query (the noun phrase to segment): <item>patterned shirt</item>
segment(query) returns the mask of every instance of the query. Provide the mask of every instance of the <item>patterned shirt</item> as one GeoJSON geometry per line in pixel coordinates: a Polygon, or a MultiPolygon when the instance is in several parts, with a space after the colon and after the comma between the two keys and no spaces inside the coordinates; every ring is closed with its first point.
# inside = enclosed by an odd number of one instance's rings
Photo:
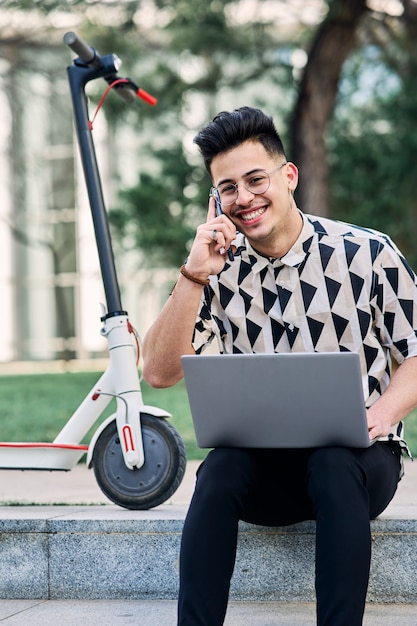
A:
{"type": "MultiPolygon", "coordinates": [[[[391,376],[392,358],[399,364],[407,357],[417,356],[417,278],[395,245],[387,235],[376,231],[324,218],[302,214],[304,224],[300,236],[287,254],[279,259],[263,257],[254,250],[240,232],[235,241],[237,248],[234,262],[227,261],[221,273],[210,278],[210,284],[204,291],[193,337],[193,346],[198,354],[216,338],[221,353],[356,352],[360,358],[364,397],[367,407],[371,406],[387,388],[391,376]]],[[[402,423],[392,428],[390,438],[402,441],[403,427],[402,423]]]]}

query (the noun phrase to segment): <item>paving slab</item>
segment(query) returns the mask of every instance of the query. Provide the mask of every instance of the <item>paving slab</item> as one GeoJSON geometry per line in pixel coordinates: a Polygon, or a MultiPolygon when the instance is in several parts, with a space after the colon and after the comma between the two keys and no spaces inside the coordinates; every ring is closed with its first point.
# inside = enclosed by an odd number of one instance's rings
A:
{"type": "MultiPolygon", "coordinates": [[[[70,471],[8,470],[0,470],[0,506],[9,505],[108,505],[113,505],[98,487],[93,470],[87,468],[84,463],[80,463],[70,471]]],[[[196,470],[201,461],[188,461],[185,476],[179,488],[170,500],[164,504],[188,506],[194,487],[196,470]]]]}
{"type": "MultiPolygon", "coordinates": [[[[0,470],[0,507],[15,505],[17,517],[19,506],[30,505],[56,506],[85,505],[113,506],[100,489],[96,481],[93,470],[87,468],[84,463],[79,463],[70,472],[21,470],[0,470]]],[[[398,486],[397,492],[393,500],[381,516],[382,519],[390,518],[395,519],[417,519],[417,463],[406,459],[404,464],[405,468],[405,474],[398,486]]],[[[183,517],[191,499],[195,483],[195,473],[201,461],[188,461],[184,479],[179,488],[169,500],[153,511],[164,515],[175,515],[177,519],[183,517]]]]}
{"type": "MultiPolygon", "coordinates": [[[[0,470],[0,506],[9,505],[106,505],[112,504],[101,491],[95,479],[94,472],[81,463],[77,465],[69,472],[53,471],[13,470],[0,470]]],[[[393,500],[384,513],[382,517],[411,518],[417,519],[417,463],[405,459],[405,475],[399,484],[397,492],[393,500]]],[[[183,481],[178,490],[162,507],[171,506],[188,507],[193,491],[195,482],[195,474],[200,461],[188,461],[187,467],[183,481]]]]}
{"type": "MultiPolygon", "coordinates": [[[[172,601],[133,601],[129,600],[119,601],[78,601],[68,600],[56,601],[0,600],[0,621],[12,626],[79,626],[86,624],[105,626],[128,626],[132,625],[151,626],[174,626],[176,622],[176,603],[172,601]]],[[[315,626],[315,607],[313,603],[237,602],[230,602],[224,626],[315,626]]],[[[417,605],[368,604],[364,620],[363,626],[398,626],[416,626],[417,605]]]]}

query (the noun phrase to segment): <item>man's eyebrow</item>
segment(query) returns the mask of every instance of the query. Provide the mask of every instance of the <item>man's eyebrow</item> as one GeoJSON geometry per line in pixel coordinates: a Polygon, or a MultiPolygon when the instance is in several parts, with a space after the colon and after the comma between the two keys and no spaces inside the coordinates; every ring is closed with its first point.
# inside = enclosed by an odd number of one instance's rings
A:
{"type": "MultiPolygon", "coordinates": [[[[258,167],[249,171],[241,176],[241,178],[245,178],[257,172],[262,171],[267,171],[263,168],[258,167]]],[[[231,183],[235,184],[235,181],[232,179],[221,179],[217,184],[217,186],[227,183],[231,183]]]]}

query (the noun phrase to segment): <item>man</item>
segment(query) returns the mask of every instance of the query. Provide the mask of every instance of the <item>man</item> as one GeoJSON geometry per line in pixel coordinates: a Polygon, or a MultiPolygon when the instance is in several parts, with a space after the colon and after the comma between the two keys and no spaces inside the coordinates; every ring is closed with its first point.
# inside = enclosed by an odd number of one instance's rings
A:
{"type": "Polygon", "coordinates": [[[389,237],[378,232],[300,213],[292,196],[298,181],[297,167],[288,161],[272,119],[257,109],[245,107],[218,115],[195,137],[213,183],[212,195],[218,192],[224,213],[216,216],[214,197],[210,199],[206,223],[199,226],[186,263],[181,272],[173,293],[144,340],[144,378],[155,387],[171,386],[182,378],[180,355],[200,353],[215,337],[223,353],[352,351],[360,356],[370,438],[379,440],[367,449],[330,448],[285,450],[217,449],[210,452],[198,472],[196,488],[185,522],[181,547],[178,622],[179,626],[220,626],[224,621],[236,551],[238,520],[276,527],[310,519],[316,520],[316,576],[317,620],[318,626],[358,626],[362,624],[369,574],[371,547],[369,520],[381,514],[394,495],[401,473],[401,448],[405,448],[402,420],[417,404],[417,279],[389,237]],[[392,357],[399,365],[393,376],[391,370],[392,357]],[[234,251],[234,261],[228,259],[229,248],[234,251]]]}

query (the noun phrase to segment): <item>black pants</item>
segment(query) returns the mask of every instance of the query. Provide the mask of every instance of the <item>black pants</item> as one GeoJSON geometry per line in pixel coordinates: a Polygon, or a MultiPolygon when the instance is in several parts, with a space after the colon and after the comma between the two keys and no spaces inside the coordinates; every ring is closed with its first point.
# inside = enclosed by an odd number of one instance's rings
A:
{"type": "Polygon", "coordinates": [[[361,626],[368,584],[371,553],[370,521],[384,510],[394,495],[399,480],[401,451],[398,444],[379,442],[367,449],[327,448],[303,450],[252,450],[222,448],[211,451],[197,472],[197,484],[184,525],[180,559],[180,589],[178,607],[178,626],[219,626],[224,623],[231,579],[235,562],[239,520],[263,525],[280,526],[307,520],[316,520],[316,576],[317,622],[318,626],[361,626]]]}

